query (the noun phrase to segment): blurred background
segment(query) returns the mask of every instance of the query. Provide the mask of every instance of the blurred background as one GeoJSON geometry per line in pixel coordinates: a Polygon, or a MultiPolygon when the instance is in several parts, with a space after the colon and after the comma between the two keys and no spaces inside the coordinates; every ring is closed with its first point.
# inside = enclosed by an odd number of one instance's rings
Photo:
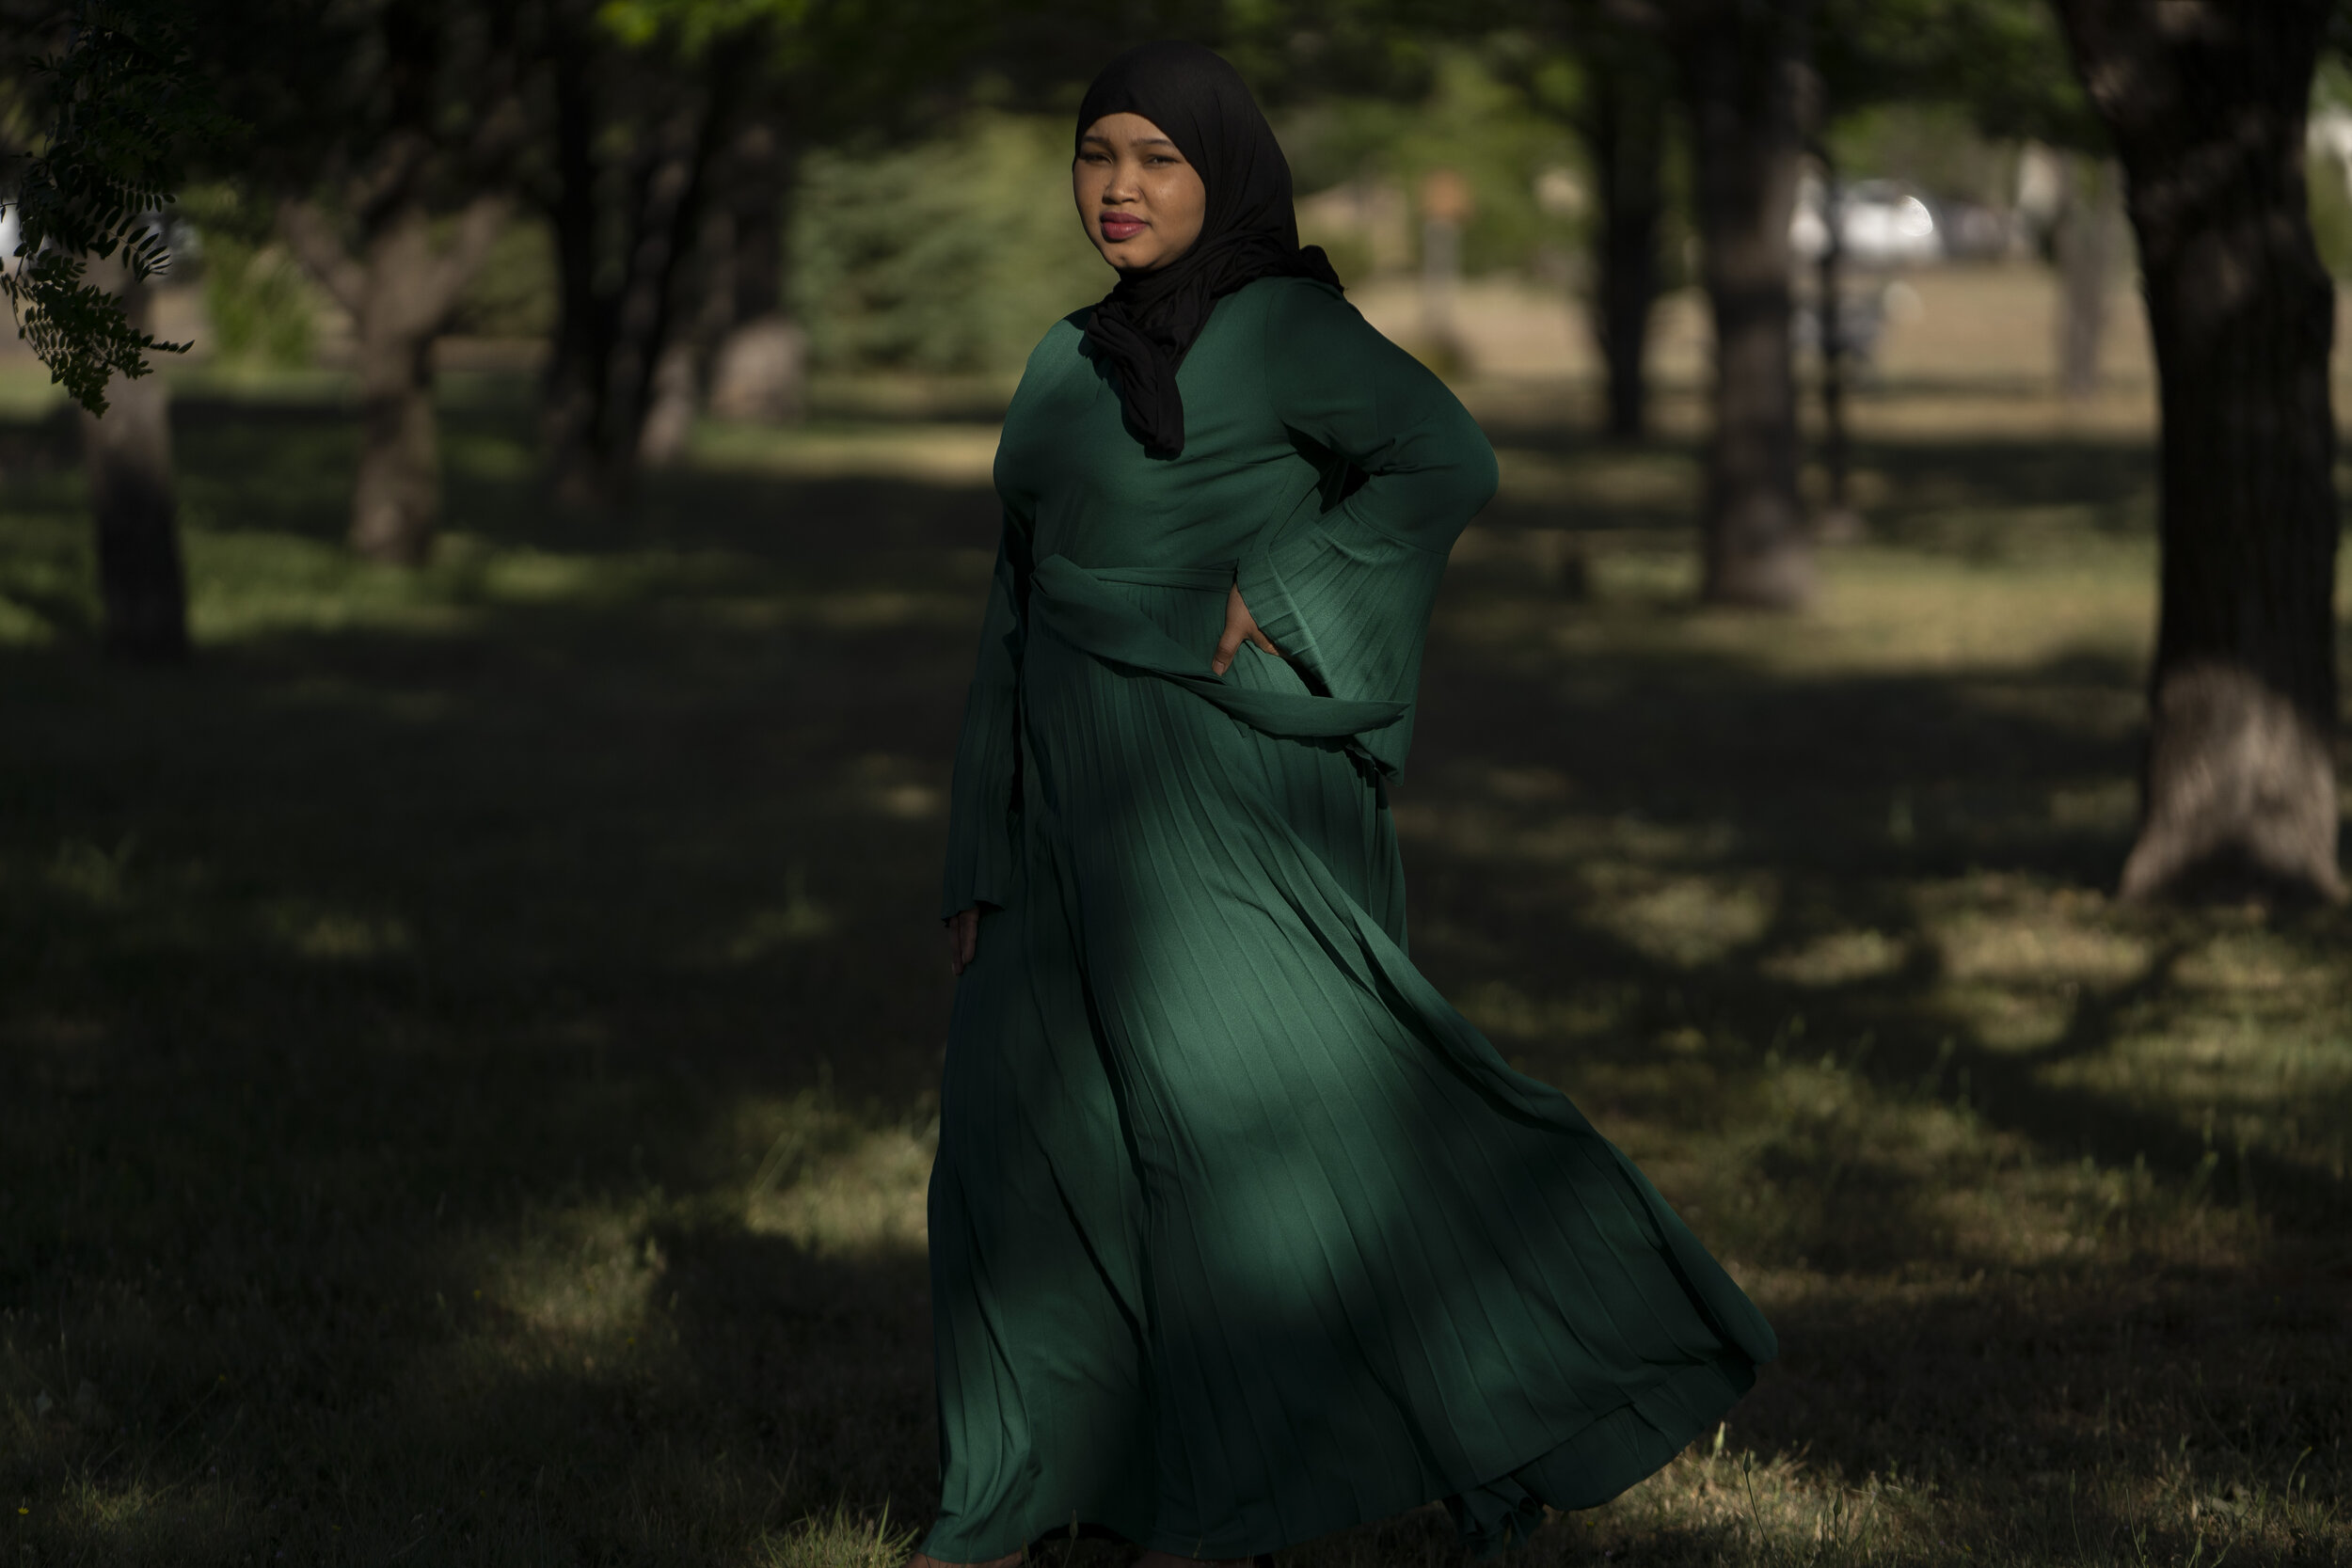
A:
{"type": "MultiPolygon", "coordinates": [[[[0,341],[0,1498],[10,1562],[898,1564],[936,1504],[923,1212],[949,989],[932,915],[954,736],[995,538],[994,435],[1031,344],[1112,281],[1070,208],[1071,117],[1091,71],[1127,42],[1182,35],[1223,49],[1258,88],[1294,166],[1300,221],[1369,320],[1447,379],[1500,449],[1502,491],[1457,546],[1429,649],[1415,769],[1396,791],[1420,964],[1520,1069],[1558,1084],[1649,1172],[1780,1327],[1786,1354],[1724,1429],[1616,1503],[1554,1523],[1523,1553],[1558,1562],[2108,1564],[2352,1561],[2352,929],[2339,899],[2341,596],[2332,453],[2304,438],[2300,491],[2249,437],[2171,462],[2189,428],[2334,430],[2336,280],[2352,273],[2352,79],[2328,7],[2281,4],[2265,71],[2223,73],[2133,0],[1456,1],[399,0],[63,8],[7,3],[0,133],[13,172],[76,138],[136,164],[155,277],[94,259],[87,279],[155,344],[94,419],[25,341],[0,341]],[[2242,616],[2280,647],[2301,847],[2220,869],[2166,848],[2160,715],[2207,546],[2277,534],[2242,616]],[[2302,171],[2265,196],[2296,314],[2199,324],[2200,284],[2125,210],[2234,127],[2302,171]],[[2080,75],[2153,37],[2185,82],[2255,82],[2243,110],[2087,100],[2080,75]],[[2153,354],[2150,309],[2176,342],[2287,343],[2314,371],[2258,408],[2222,357],[2153,354]],[[2238,511],[2197,499],[2196,474],[2236,475],[2238,511]]],[[[1284,1554],[1315,1564],[1455,1561],[1443,1513],[1428,1510],[1284,1554]]],[[[0,231],[40,219],[26,173],[0,231]]]]}

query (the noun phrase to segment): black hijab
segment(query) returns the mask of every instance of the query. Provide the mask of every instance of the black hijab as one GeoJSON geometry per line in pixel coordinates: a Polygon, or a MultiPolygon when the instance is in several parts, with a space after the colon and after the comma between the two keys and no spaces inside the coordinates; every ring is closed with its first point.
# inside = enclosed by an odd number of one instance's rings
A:
{"type": "Polygon", "coordinates": [[[1322,249],[1298,245],[1290,169],[1271,129],[1235,69],[1208,48],[1178,40],[1137,45],[1111,62],[1089,88],[1078,115],[1077,136],[1107,114],[1135,113],[1160,128],[1202,178],[1207,198],[1203,226],[1197,241],[1175,260],[1149,273],[1126,275],[1095,309],[1086,336],[1115,372],[1131,424],[1152,453],[1174,456],[1184,449],[1184,421],[1176,372],[1219,298],[1262,277],[1296,275],[1341,286],[1322,249]]]}

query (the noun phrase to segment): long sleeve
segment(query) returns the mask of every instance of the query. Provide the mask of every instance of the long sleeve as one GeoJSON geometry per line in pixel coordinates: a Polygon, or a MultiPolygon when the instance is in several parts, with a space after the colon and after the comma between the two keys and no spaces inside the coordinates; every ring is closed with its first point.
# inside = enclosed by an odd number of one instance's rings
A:
{"type": "Polygon", "coordinates": [[[1006,907],[1010,900],[1020,794],[1019,682],[1025,622],[1028,546],[1025,532],[1009,511],[995,565],[954,768],[949,838],[941,911],[942,919],[979,903],[1006,907]]]}
{"type": "MultiPolygon", "coordinates": [[[[1258,624],[1314,688],[1331,697],[1411,704],[1418,682],[1422,644],[1447,554],[1459,532],[1491,497],[1498,482],[1495,456],[1481,429],[1438,378],[1371,327],[1346,301],[1318,284],[1288,285],[1265,317],[1264,359],[1269,395],[1286,427],[1323,451],[1326,478],[1319,503],[1263,530],[1239,563],[1238,585],[1258,624]]],[[[1412,736],[1410,712],[1400,721],[1359,737],[1359,747],[1389,774],[1400,771],[1412,736]]]]}

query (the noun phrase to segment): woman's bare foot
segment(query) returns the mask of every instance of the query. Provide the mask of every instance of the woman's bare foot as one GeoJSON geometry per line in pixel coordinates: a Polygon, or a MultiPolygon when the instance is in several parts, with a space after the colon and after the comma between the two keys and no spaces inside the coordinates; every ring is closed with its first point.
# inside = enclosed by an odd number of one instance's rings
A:
{"type": "Polygon", "coordinates": [[[1016,1551],[1003,1557],[979,1563],[967,1564],[948,1563],[921,1553],[914,1555],[907,1568],[1016,1568],[1024,1561],[1024,1551],[1016,1551]]]}

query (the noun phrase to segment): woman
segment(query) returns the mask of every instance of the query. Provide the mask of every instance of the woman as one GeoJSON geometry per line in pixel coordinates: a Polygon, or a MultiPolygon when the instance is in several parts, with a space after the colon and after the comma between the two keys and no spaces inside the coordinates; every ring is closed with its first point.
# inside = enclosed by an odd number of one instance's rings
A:
{"type": "Polygon", "coordinates": [[[1406,757],[1422,639],[1447,550],[1496,485],[1492,450],[1447,388],[1349,308],[1321,251],[1298,247],[1287,164],[1238,75],[1204,48],[1161,42],[1124,55],[1091,87],[1081,110],[1073,183],[1087,233],[1121,277],[1104,301],[1055,325],[1030,358],[995,459],[1005,528],[958,760],[945,906],[957,990],[930,1209],[945,1499],[915,1565],[1009,1561],[1041,1536],[1090,1528],[1144,1544],[1147,1563],[1247,1558],[1442,1497],[1476,1549],[1520,1540],[1551,1507],[1592,1507],[1651,1472],[1723,1415],[1775,1350],[1768,1324],[1634,1168],[1553,1089],[1514,1072],[1407,961],[1401,868],[1385,790],[1406,757]]]}

